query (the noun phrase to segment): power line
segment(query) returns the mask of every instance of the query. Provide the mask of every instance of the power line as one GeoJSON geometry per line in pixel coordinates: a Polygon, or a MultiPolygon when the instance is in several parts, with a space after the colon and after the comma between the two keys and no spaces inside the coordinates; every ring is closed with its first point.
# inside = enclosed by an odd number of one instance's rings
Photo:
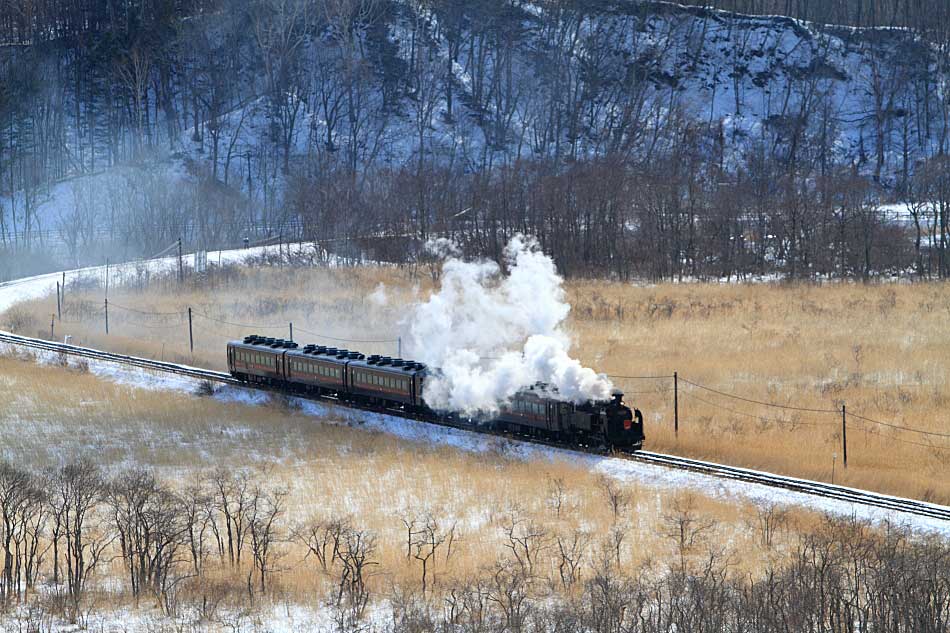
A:
{"type": "Polygon", "coordinates": [[[174,312],[159,312],[145,311],[128,307],[112,302],[110,302],[110,307],[115,307],[129,312],[149,316],[160,316],[164,317],[169,316],[180,316],[184,313],[180,311],[174,312]]]}
{"type": "Polygon", "coordinates": [[[721,391],[690,381],[680,376],[680,380],[692,386],[723,396],[755,404],[781,409],[815,413],[840,413],[839,409],[819,409],[784,405],[751,399],[721,391]]]}
{"type": "Polygon", "coordinates": [[[643,391],[631,390],[624,390],[624,395],[655,395],[672,392],[674,388],[666,388],[664,389],[660,389],[643,391]]]}
{"type": "Polygon", "coordinates": [[[643,376],[633,376],[617,375],[607,374],[608,378],[619,379],[641,380],[656,379],[671,379],[674,377],[671,375],[665,375],[643,376]]]}
{"type": "Polygon", "coordinates": [[[856,418],[863,421],[903,431],[917,433],[922,435],[945,438],[950,438],[950,434],[927,431],[910,427],[901,426],[872,419],[849,411],[847,416],[856,418]]]}
{"type": "Polygon", "coordinates": [[[724,406],[710,401],[688,392],[689,397],[704,403],[715,408],[721,409],[734,414],[743,416],[758,420],[765,420],[779,424],[792,425],[823,426],[829,426],[833,423],[826,423],[797,421],[783,420],[736,410],[724,406]]]}
{"type": "Polygon", "coordinates": [[[890,441],[895,441],[899,443],[905,444],[932,449],[942,450],[946,451],[950,451],[950,447],[941,446],[930,444],[925,444],[920,442],[916,442],[908,440],[904,440],[896,437],[888,437],[887,440],[890,441]]]}
{"type": "MultiPolygon", "coordinates": [[[[840,410],[818,409],[775,404],[742,397],[724,392],[704,386],[681,377],[685,383],[723,396],[747,402],[781,409],[817,413],[840,413],[840,410]]],[[[910,432],[933,437],[950,438],[950,434],[928,431],[911,427],[897,425],[877,420],[849,411],[847,416],[867,422],[894,429],[898,431],[910,432]]],[[[914,444],[925,447],[930,445],[914,444]]],[[[689,395],[702,400],[693,394],[689,395]]],[[[714,406],[719,406],[712,403],[706,402],[714,406]]],[[[735,412],[741,415],[743,412],[735,412]]],[[[915,443],[904,441],[906,443],[915,443]]]]}
{"type": "Polygon", "coordinates": [[[300,332],[321,338],[341,342],[364,343],[373,343],[377,344],[388,343],[394,343],[398,342],[398,339],[377,340],[359,339],[339,338],[311,331],[301,328],[295,328],[300,332]]]}
{"type": "Polygon", "coordinates": [[[215,322],[240,328],[249,329],[283,329],[287,327],[286,325],[275,326],[269,325],[237,323],[215,318],[198,311],[193,311],[193,314],[215,322]]]}

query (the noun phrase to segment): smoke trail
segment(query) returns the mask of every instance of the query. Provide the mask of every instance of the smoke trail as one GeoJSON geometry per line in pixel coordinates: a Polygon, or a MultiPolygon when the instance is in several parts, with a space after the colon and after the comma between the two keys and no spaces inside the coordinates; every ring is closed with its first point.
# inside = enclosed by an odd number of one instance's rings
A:
{"type": "Polygon", "coordinates": [[[436,245],[443,258],[441,288],[425,302],[416,306],[409,322],[409,350],[415,358],[441,370],[440,374],[428,378],[424,397],[432,407],[469,413],[494,411],[519,390],[540,380],[555,385],[564,399],[577,402],[608,398],[612,387],[610,381],[569,357],[570,340],[563,327],[570,310],[560,277],[552,260],[542,252],[535,241],[518,235],[510,241],[504,252],[508,273],[504,275],[496,263],[489,261],[464,262],[454,250],[443,243],[436,245]]]}

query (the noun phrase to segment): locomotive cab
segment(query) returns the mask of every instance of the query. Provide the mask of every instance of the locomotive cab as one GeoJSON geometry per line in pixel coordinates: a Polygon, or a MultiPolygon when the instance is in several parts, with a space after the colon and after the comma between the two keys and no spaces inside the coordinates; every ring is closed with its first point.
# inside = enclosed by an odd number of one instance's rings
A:
{"type": "Polygon", "coordinates": [[[641,448],[645,438],[643,428],[643,415],[638,409],[632,409],[623,402],[623,392],[615,391],[612,395],[612,400],[605,406],[606,427],[605,432],[607,444],[613,447],[625,449],[637,450],[641,448]]]}

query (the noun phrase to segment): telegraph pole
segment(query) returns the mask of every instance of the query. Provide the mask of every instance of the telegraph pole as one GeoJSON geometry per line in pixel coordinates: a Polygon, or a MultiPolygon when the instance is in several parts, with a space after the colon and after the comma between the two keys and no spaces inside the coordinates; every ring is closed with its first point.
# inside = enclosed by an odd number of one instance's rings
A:
{"type": "Polygon", "coordinates": [[[179,285],[183,280],[183,261],[182,240],[180,236],[177,241],[178,253],[178,277],[179,285]]]}
{"type": "Polygon", "coordinates": [[[107,336],[109,334],[109,330],[108,307],[108,299],[106,298],[104,303],[105,307],[105,332],[107,336]]]}
{"type": "Polygon", "coordinates": [[[674,434],[678,439],[678,372],[674,372],[674,434]]]}
{"type": "Polygon", "coordinates": [[[848,459],[847,449],[846,418],[846,405],[842,403],[842,439],[843,461],[843,466],[847,469],[848,459]]]}
{"type": "Polygon", "coordinates": [[[189,339],[190,341],[190,350],[192,354],[194,350],[193,331],[192,309],[190,306],[188,309],[189,339]]]}

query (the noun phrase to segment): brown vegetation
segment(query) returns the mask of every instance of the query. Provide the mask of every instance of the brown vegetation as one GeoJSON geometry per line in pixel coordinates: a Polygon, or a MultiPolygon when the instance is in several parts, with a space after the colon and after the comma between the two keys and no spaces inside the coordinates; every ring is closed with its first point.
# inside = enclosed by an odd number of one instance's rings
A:
{"type": "MultiPolygon", "coordinates": [[[[616,376],[662,376],[654,379],[616,379],[629,400],[645,412],[649,448],[863,487],[945,503],[950,502],[950,486],[941,474],[950,439],[908,432],[862,420],[855,416],[936,433],[950,433],[944,413],[950,397],[950,345],[943,334],[950,326],[950,297],[943,283],[903,285],[738,285],[694,284],[649,286],[574,280],[566,287],[573,308],[569,326],[576,339],[574,353],[589,366],[616,376]],[[753,400],[806,409],[828,409],[825,413],[773,408],[727,397],[692,386],[691,382],[753,400]],[[840,405],[847,404],[849,439],[848,469],[843,469],[840,405]],[[679,372],[680,433],[673,436],[673,371],[679,372]]],[[[256,331],[276,336],[288,336],[286,323],[294,321],[297,340],[346,346],[368,352],[395,354],[409,304],[428,293],[433,278],[428,268],[289,268],[226,269],[179,287],[174,279],[154,279],[147,286],[111,290],[110,335],[104,333],[101,289],[70,290],[60,331],[87,345],[223,369],[225,341],[256,331]],[[195,354],[190,354],[186,310],[193,307],[195,354]],[[341,338],[392,341],[381,343],[338,342],[317,334],[341,338]],[[220,321],[271,326],[268,330],[227,324],[220,321]]],[[[18,318],[39,321],[55,307],[50,298],[18,307],[18,318]]]]}
{"type": "Polygon", "coordinates": [[[84,372],[0,358],[0,396],[19,404],[0,411],[0,513],[9,521],[0,526],[0,624],[32,631],[50,631],[59,617],[85,625],[96,611],[136,604],[135,613],[155,614],[158,630],[268,630],[261,609],[271,605],[303,605],[327,613],[334,630],[434,631],[454,627],[468,631],[624,631],[636,625],[652,630],[739,630],[737,621],[767,628],[792,619],[818,629],[844,621],[888,631],[940,631],[949,613],[943,595],[950,578],[950,550],[937,539],[913,537],[893,526],[878,532],[856,521],[814,516],[776,506],[731,506],[690,493],[672,493],[601,478],[565,462],[527,463],[505,457],[504,449],[478,456],[436,446],[414,444],[274,406],[252,408],[186,394],[152,393],[98,381],[84,372]],[[54,384],[61,399],[32,408],[27,403],[42,403],[54,384]],[[46,442],[15,442],[13,438],[42,434],[46,442]]]}

